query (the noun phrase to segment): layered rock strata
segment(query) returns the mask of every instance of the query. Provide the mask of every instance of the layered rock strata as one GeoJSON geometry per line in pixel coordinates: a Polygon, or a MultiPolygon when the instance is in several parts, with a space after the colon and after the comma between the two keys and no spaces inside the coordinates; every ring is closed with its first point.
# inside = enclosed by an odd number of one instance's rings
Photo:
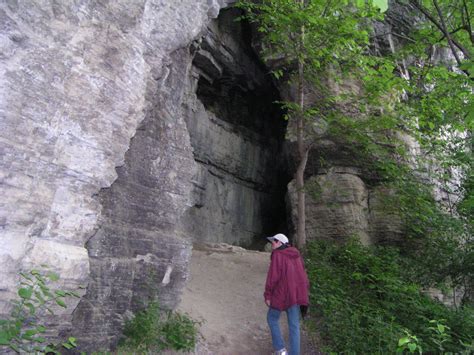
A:
{"type": "Polygon", "coordinates": [[[195,44],[191,83],[192,87],[185,102],[185,117],[198,169],[193,179],[193,205],[186,213],[182,221],[186,233],[192,235],[193,240],[201,242],[223,242],[251,246],[260,238],[286,226],[283,197],[287,180],[285,169],[279,156],[284,135],[284,121],[278,108],[274,103],[279,96],[266,69],[262,67],[249,45],[249,30],[246,25],[235,21],[239,10],[231,9],[222,11],[217,20],[212,22],[202,40],[195,44]]]}
{"type": "Polygon", "coordinates": [[[158,298],[162,308],[175,308],[189,271],[190,246],[192,242],[219,241],[251,245],[256,237],[262,237],[271,219],[277,213],[284,218],[282,204],[274,203],[275,193],[285,193],[278,190],[278,171],[275,159],[283,134],[283,122],[278,112],[271,111],[274,91],[256,62],[246,50],[239,24],[234,23],[235,10],[223,10],[218,19],[211,22],[203,36],[187,46],[172,53],[164,63],[163,77],[157,78],[155,91],[149,96],[152,104],[132,140],[123,165],[117,169],[118,177],[111,187],[100,192],[99,199],[103,208],[97,231],[87,244],[90,258],[91,278],[87,292],[74,314],[73,325],[80,331],[82,341],[89,349],[114,347],[125,318],[151,300],[158,298]]]}
{"type": "Polygon", "coordinates": [[[64,287],[72,289],[87,285],[87,293],[71,317],[78,301],[74,301],[58,317],[54,327],[67,333],[72,330],[71,322],[83,333],[78,336],[85,349],[106,348],[115,341],[121,314],[134,306],[146,291],[142,285],[149,281],[167,305],[173,305],[185,278],[189,247],[175,232],[174,226],[185,209],[190,194],[189,179],[195,170],[191,146],[179,108],[183,84],[190,66],[190,57],[180,48],[187,47],[229,1],[223,0],[203,1],[120,0],[112,2],[41,1],[31,2],[9,1],[0,3],[1,141],[0,183],[1,196],[1,242],[0,313],[8,313],[9,299],[15,297],[19,270],[47,264],[59,273],[64,287]],[[121,182],[110,188],[117,177],[116,167],[124,165],[118,172],[121,182]],[[154,147],[146,151],[140,150],[143,145],[154,147]]]}

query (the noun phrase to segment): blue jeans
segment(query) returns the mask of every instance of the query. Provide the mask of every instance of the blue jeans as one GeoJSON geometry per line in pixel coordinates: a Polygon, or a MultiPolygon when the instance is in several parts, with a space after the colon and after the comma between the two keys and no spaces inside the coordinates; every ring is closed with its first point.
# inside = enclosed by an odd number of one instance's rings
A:
{"type": "MultiPolygon", "coordinates": [[[[289,340],[290,344],[289,355],[300,355],[300,330],[299,323],[300,313],[300,309],[299,305],[295,305],[286,310],[288,322],[289,332],[289,340]]],[[[271,332],[272,340],[272,344],[275,351],[285,348],[285,344],[281,332],[279,324],[279,319],[282,312],[276,309],[270,307],[267,314],[267,321],[271,332]]]]}

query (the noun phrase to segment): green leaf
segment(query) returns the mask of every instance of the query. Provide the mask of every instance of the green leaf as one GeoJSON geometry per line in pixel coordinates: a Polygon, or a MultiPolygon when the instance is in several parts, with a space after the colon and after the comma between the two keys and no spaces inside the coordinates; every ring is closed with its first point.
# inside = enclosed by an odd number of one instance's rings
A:
{"type": "Polygon", "coordinates": [[[76,342],[76,338],[74,337],[69,337],[68,340],[69,343],[71,344],[75,347],[77,346],[76,342]]]}
{"type": "Polygon", "coordinates": [[[57,300],[56,298],[56,303],[60,306],[64,308],[67,308],[67,306],[63,299],[59,298],[57,300]]]}
{"type": "Polygon", "coordinates": [[[32,337],[32,336],[37,334],[37,330],[35,329],[28,329],[30,330],[26,330],[24,334],[22,335],[28,337],[32,337]]]}
{"type": "Polygon", "coordinates": [[[60,278],[58,274],[53,272],[49,272],[48,275],[47,275],[50,280],[54,282],[59,280],[59,278],[60,278]]]}
{"type": "Polygon", "coordinates": [[[7,332],[3,330],[0,330],[0,345],[9,345],[11,338],[7,332]]]}
{"type": "Polygon", "coordinates": [[[410,351],[410,352],[414,352],[416,350],[417,346],[417,345],[413,343],[410,343],[407,345],[410,351]]]}
{"type": "Polygon", "coordinates": [[[25,306],[29,309],[30,314],[33,315],[36,313],[36,309],[35,306],[31,303],[27,302],[26,304],[25,302],[25,306]]]}
{"type": "Polygon", "coordinates": [[[402,337],[404,338],[400,338],[398,342],[398,345],[399,347],[404,345],[410,342],[410,339],[407,337],[402,337]]]}
{"type": "Polygon", "coordinates": [[[57,296],[64,297],[68,294],[64,291],[60,290],[55,290],[55,293],[57,296]]]}
{"type": "Polygon", "coordinates": [[[40,288],[44,296],[48,298],[52,298],[53,296],[48,287],[42,284],[40,284],[40,288]]]}
{"type": "Polygon", "coordinates": [[[67,350],[71,349],[75,347],[68,343],[63,343],[62,346],[67,349],[69,349],[67,350]]]}
{"type": "Polygon", "coordinates": [[[34,293],[40,305],[40,306],[44,304],[45,302],[45,301],[42,295],[39,291],[35,291],[34,293]]]}
{"type": "Polygon", "coordinates": [[[469,72],[469,77],[474,78],[474,61],[466,61],[462,63],[460,67],[461,69],[469,72]]]}
{"type": "Polygon", "coordinates": [[[44,350],[44,353],[48,353],[59,354],[59,352],[54,348],[50,346],[46,346],[44,350]]]}
{"type": "Polygon", "coordinates": [[[18,291],[19,296],[24,299],[30,299],[32,295],[33,291],[34,290],[30,287],[28,288],[20,288],[18,291]]]}
{"type": "Polygon", "coordinates": [[[10,343],[9,345],[11,349],[12,349],[16,352],[19,353],[21,352],[18,346],[15,344],[10,343]]]}
{"type": "Polygon", "coordinates": [[[76,292],[72,291],[68,291],[67,294],[67,295],[72,296],[78,298],[80,298],[80,295],[76,292]]]}

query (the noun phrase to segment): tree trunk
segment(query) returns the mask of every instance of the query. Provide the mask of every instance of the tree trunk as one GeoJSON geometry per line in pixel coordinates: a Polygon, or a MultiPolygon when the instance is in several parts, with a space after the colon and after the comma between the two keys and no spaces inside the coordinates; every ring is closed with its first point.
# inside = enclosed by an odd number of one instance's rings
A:
{"type": "Polygon", "coordinates": [[[303,152],[298,155],[300,155],[300,159],[295,176],[296,183],[297,197],[297,231],[296,244],[297,248],[301,249],[305,247],[306,241],[305,225],[306,225],[305,197],[304,182],[304,172],[306,165],[309,153],[309,149],[303,149],[303,152]]]}
{"type": "MultiPolygon", "coordinates": [[[[298,98],[299,112],[297,118],[297,138],[298,158],[299,160],[297,170],[295,175],[297,195],[297,227],[296,246],[299,248],[304,248],[306,241],[305,224],[306,226],[305,215],[305,202],[304,179],[304,171],[306,166],[308,155],[308,149],[305,147],[304,136],[304,63],[301,57],[298,61],[298,98]]],[[[304,34],[304,28],[302,28],[301,37],[301,42],[303,42],[304,34]]]]}
{"type": "MultiPolygon", "coordinates": [[[[308,150],[305,146],[304,137],[304,61],[300,56],[298,59],[298,100],[299,112],[297,118],[297,138],[298,158],[299,160],[297,170],[295,175],[297,195],[297,227],[296,246],[301,249],[305,247],[306,241],[306,234],[305,229],[306,223],[304,177],[304,171],[306,166],[308,155],[308,150]]],[[[303,53],[305,31],[304,26],[302,26],[300,36],[300,45],[301,47],[300,54],[303,53]]],[[[304,7],[304,0],[299,0],[301,7],[304,7]]]]}

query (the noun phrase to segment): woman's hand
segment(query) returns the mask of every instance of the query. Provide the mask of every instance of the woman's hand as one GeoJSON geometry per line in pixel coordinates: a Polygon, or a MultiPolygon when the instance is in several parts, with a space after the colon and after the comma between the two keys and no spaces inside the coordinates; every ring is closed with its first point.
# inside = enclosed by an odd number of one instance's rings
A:
{"type": "Polygon", "coordinates": [[[270,307],[270,300],[265,300],[266,305],[269,307],[270,307]]]}

